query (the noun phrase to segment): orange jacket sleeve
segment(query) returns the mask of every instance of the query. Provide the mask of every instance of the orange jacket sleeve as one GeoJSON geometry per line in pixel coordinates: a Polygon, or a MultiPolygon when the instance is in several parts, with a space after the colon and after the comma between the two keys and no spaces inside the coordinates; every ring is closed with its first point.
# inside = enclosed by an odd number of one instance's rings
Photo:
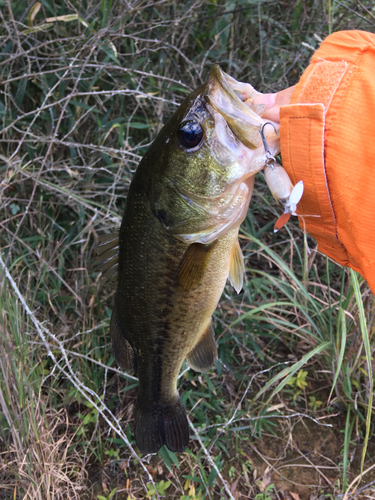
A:
{"type": "Polygon", "coordinates": [[[280,112],[281,150],[283,164],[294,184],[300,180],[304,181],[305,191],[299,206],[298,214],[303,216],[306,229],[317,241],[319,250],[343,265],[360,272],[375,293],[375,51],[375,35],[360,31],[343,31],[328,36],[314,55],[296,87],[289,106],[282,107],[280,112]]]}

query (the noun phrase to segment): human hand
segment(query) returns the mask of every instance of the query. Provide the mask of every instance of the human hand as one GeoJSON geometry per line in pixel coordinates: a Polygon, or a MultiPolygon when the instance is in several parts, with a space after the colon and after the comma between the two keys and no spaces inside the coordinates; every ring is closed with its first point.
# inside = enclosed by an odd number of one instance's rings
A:
{"type": "Polygon", "coordinates": [[[275,122],[280,123],[280,108],[289,104],[290,100],[296,86],[292,86],[277,93],[259,94],[253,99],[253,104],[266,104],[266,109],[261,117],[264,119],[271,120],[275,122]]]}

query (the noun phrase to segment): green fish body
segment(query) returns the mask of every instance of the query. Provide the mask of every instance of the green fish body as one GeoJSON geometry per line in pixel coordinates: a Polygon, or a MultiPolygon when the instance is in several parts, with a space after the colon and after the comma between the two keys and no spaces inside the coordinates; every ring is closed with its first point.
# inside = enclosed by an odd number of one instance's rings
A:
{"type": "MultiPolygon", "coordinates": [[[[259,129],[264,122],[259,115],[247,106],[230,85],[231,79],[217,65],[212,69],[208,82],[189,96],[163,128],[143,158],[131,182],[118,238],[104,237],[99,247],[103,270],[117,275],[117,289],[110,327],[114,356],[123,368],[137,373],[139,385],[134,414],[136,444],[143,453],[157,452],[164,444],[173,452],[182,452],[189,442],[189,428],[186,414],[177,390],[177,380],[184,358],[194,370],[207,370],[214,364],[217,353],[211,319],[228,277],[238,293],[242,287],[244,264],[238,240],[239,227],[246,215],[253,187],[254,175],[264,164],[264,152],[258,152],[262,145],[259,129]],[[236,121],[236,115],[241,117],[240,124],[236,121]]],[[[269,143],[278,148],[276,139],[269,136],[269,143]]]]}

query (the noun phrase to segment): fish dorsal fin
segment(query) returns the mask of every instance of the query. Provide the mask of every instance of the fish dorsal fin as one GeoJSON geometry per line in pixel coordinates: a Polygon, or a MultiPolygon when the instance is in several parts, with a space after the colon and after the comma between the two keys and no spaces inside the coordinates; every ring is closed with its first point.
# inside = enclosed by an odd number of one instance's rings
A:
{"type": "Polygon", "coordinates": [[[96,270],[102,272],[103,276],[106,276],[109,281],[117,281],[118,262],[119,244],[119,231],[113,233],[102,236],[99,239],[99,244],[95,247],[95,251],[97,255],[96,264],[96,270]]]}
{"type": "Polygon", "coordinates": [[[194,370],[199,371],[206,371],[212,367],[217,357],[217,349],[213,329],[211,321],[208,326],[204,332],[191,352],[187,355],[187,360],[189,364],[194,370]]]}
{"type": "Polygon", "coordinates": [[[194,243],[190,245],[185,253],[177,271],[175,282],[179,291],[183,292],[187,292],[198,287],[202,280],[206,271],[213,250],[216,243],[216,241],[209,244],[194,243]]]}
{"type": "Polygon", "coordinates": [[[112,344],[112,349],[114,357],[120,365],[122,369],[131,372],[136,372],[136,365],[134,351],[126,339],[122,328],[120,324],[117,312],[116,304],[112,312],[110,326],[110,333],[112,344]]]}
{"type": "Polygon", "coordinates": [[[239,243],[237,238],[232,250],[230,260],[230,265],[229,280],[231,284],[235,289],[237,293],[241,293],[240,292],[243,286],[243,276],[245,271],[244,260],[242,252],[239,243]]]}

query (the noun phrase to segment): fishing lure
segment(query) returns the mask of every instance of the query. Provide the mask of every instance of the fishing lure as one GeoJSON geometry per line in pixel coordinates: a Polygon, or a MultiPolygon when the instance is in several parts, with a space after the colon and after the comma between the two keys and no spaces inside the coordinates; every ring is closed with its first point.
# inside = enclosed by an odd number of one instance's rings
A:
{"type": "Polygon", "coordinates": [[[284,207],[284,212],[277,220],[274,226],[274,233],[281,229],[289,220],[292,215],[296,215],[297,205],[301,199],[304,191],[304,185],[302,179],[294,187],[286,171],[276,160],[272,155],[268,147],[264,134],[264,129],[266,125],[275,126],[270,122],[266,122],[259,131],[261,135],[266,154],[266,161],[264,169],[264,174],[268,187],[276,201],[284,207]]]}

